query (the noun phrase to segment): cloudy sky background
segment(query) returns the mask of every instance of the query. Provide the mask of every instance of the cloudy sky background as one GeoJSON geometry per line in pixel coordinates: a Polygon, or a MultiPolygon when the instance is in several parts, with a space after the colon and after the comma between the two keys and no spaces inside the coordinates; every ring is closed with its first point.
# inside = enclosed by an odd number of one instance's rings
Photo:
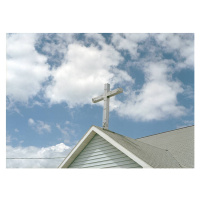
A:
{"type": "Polygon", "coordinates": [[[6,40],[7,72],[7,81],[6,85],[7,93],[6,105],[7,113],[7,124],[6,128],[7,136],[7,158],[56,158],[54,159],[7,159],[7,167],[57,167],[73,147],[82,137],[91,125],[102,126],[102,103],[93,104],[91,99],[103,93],[104,83],[110,83],[112,89],[123,87],[124,93],[111,98],[110,105],[110,118],[109,129],[132,138],[137,138],[194,124],[194,34],[188,34],[72,34],[63,34],[7,34],[6,40]]]}

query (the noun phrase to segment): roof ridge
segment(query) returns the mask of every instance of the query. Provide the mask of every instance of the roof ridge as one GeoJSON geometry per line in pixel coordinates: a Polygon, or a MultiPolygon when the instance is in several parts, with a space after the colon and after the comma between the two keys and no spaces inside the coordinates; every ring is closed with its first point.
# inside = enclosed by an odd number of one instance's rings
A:
{"type": "Polygon", "coordinates": [[[195,125],[191,125],[189,126],[183,127],[176,129],[171,130],[158,133],[146,136],[145,136],[138,138],[134,139],[136,140],[144,138],[153,136],[165,133],[170,132],[177,130],[184,129],[185,128],[192,127],[195,125]]]}
{"type": "Polygon", "coordinates": [[[177,162],[180,166],[182,169],[183,167],[179,162],[173,155],[169,150],[167,150],[170,154],[177,162]]]}
{"type": "Polygon", "coordinates": [[[177,160],[173,155],[168,149],[164,149],[159,147],[157,147],[153,145],[151,145],[147,143],[141,141],[131,138],[129,139],[134,140],[132,141],[131,142],[128,138],[130,137],[127,137],[125,136],[128,141],[134,144],[134,141],[135,141],[139,143],[143,143],[143,144],[148,146],[152,148],[158,149],[159,151],[163,151],[162,152],[167,154],[168,153],[178,164],[181,168],[183,167],[177,160]]]}
{"type": "MultiPolygon", "coordinates": [[[[94,126],[103,130],[104,131],[108,131],[112,133],[117,134],[124,137],[128,137],[123,135],[110,130],[102,128],[98,126],[95,126],[94,124],[94,126]]],[[[133,139],[132,137],[131,139],[133,139]]]]}
{"type": "MultiPolygon", "coordinates": [[[[134,140],[140,143],[142,143],[149,146],[159,149],[164,151],[168,151],[169,150],[158,147],[155,146],[144,142],[142,141],[140,141],[136,139],[130,138],[132,140],[134,140]]],[[[128,139],[129,140],[129,137],[124,136],[128,139]]],[[[132,142],[132,141],[131,140],[131,142],[132,142]]]]}

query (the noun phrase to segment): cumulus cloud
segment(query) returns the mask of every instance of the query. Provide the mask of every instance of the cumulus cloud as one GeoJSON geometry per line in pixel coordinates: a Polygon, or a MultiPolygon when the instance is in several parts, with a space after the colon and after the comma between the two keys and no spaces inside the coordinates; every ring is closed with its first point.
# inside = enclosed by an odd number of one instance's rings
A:
{"type": "Polygon", "coordinates": [[[152,35],[156,40],[158,44],[162,46],[164,51],[172,53],[178,61],[176,67],[177,68],[179,69],[184,68],[188,68],[193,69],[194,65],[194,41],[193,34],[155,34],[153,35],[152,35]]]}
{"type": "Polygon", "coordinates": [[[54,146],[40,148],[32,146],[24,147],[19,146],[17,147],[7,146],[6,150],[6,154],[7,158],[58,158],[56,159],[7,159],[7,160],[6,164],[7,168],[57,168],[64,159],[71,150],[71,147],[67,146],[63,143],[61,143],[54,146]]]}
{"type": "MultiPolygon", "coordinates": [[[[118,68],[117,66],[123,61],[123,56],[116,50],[127,50],[130,54],[132,58],[138,58],[139,54],[138,49],[150,35],[148,34],[113,34],[111,38],[115,48],[111,45],[106,45],[104,36],[97,34],[86,34],[86,43],[91,44],[87,47],[82,43],[76,43],[68,45],[68,50],[63,63],[61,66],[53,71],[53,83],[47,87],[46,96],[52,104],[57,103],[65,102],[72,108],[76,106],[91,103],[91,97],[97,96],[102,93],[102,85],[107,82],[111,83],[111,87],[116,85],[125,86],[124,90],[125,98],[123,102],[119,101],[114,98],[111,102],[111,110],[116,110],[120,116],[127,116],[135,120],[153,120],[162,119],[171,116],[176,117],[184,115],[186,111],[185,107],[179,105],[177,97],[179,93],[183,93],[183,87],[181,83],[172,79],[173,70],[170,65],[174,65],[176,62],[171,59],[166,62],[166,60],[161,60],[162,55],[150,54],[156,57],[151,59],[155,62],[149,62],[149,57],[145,60],[137,60],[137,65],[142,65],[139,70],[143,70],[145,77],[145,82],[139,91],[134,91],[133,88],[135,80],[125,71],[118,68]]],[[[155,39],[165,51],[163,52],[173,52],[173,50],[178,52],[180,57],[185,59],[185,64],[191,61],[190,56],[194,52],[190,51],[193,46],[192,45],[191,38],[180,35],[172,34],[155,34],[155,39]]]]}
{"type": "Polygon", "coordinates": [[[86,33],[85,35],[84,33],[85,39],[84,43],[88,45],[94,44],[92,45],[98,45],[100,47],[105,44],[105,39],[101,34],[93,33],[86,33]]]}
{"type": "Polygon", "coordinates": [[[35,44],[37,50],[41,53],[47,57],[47,61],[51,66],[52,67],[56,67],[61,65],[59,64],[61,64],[65,54],[66,54],[68,47],[69,44],[72,43],[76,42],[76,38],[77,34],[70,33],[66,34],[62,33],[57,33],[59,34],[39,34],[38,39],[35,44]]]}
{"type": "Polygon", "coordinates": [[[134,81],[125,71],[114,69],[123,59],[119,53],[112,47],[105,44],[103,45],[101,50],[94,46],[86,47],[80,44],[70,44],[68,47],[68,51],[66,55],[65,62],[58,68],[53,70],[52,74],[53,80],[52,84],[47,87],[46,92],[46,98],[50,99],[50,103],[56,103],[67,102],[68,106],[72,108],[78,105],[91,104],[91,97],[98,95],[102,92],[103,85],[108,82],[113,86],[117,83],[122,83],[126,81],[134,81]]]}
{"type": "Polygon", "coordinates": [[[171,116],[178,117],[183,115],[187,112],[184,106],[178,105],[177,94],[184,92],[180,82],[172,80],[170,73],[170,67],[163,62],[157,63],[149,63],[146,68],[144,68],[145,77],[146,81],[142,87],[140,91],[133,91],[125,101],[126,102],[122,103],[117,111],[119,115],[129,117],[135,120],[147,121],[152,120],[159,120],[164,119],[171,116]]]}
{"type": "Polygon", "coordinates": [[[29,118],[28,123],[37,133],[41,134],[45,132],[51,132],[51,129],[50,124],[49,126],[46,122],[45,124],[44,122],[39,120],[35,121],[31,118],[29,118]]]}
{"type": "Polygon", "coordinates": [[[74,126],[76,126],[76,125],[68,121],[66,121],[66,122],[61,125],[62,124],[56,123],[56,127],[62,134],[62,140],[65,141],[63,142],[67,144],[70,143],[71,136],[74,136],[75,131],[74,130],[74,126]]]}
{"type": "Polygon", "coordinates": [[[183,93],[185,98],[188,99],[194,99],[194,90],[190,85],[186,85],[185,87],[184,85],[184,92],[183,93]]]}
{"type": "MultiPolygon", "coordinates": [[[[172,79],[173,71],[171,65],[177,69],[188,68],[193,68],[193,36],[190,34],[111,34],[109,45],[101,34],[82,34],[80,39],[77,34],[43,34],[39,36],[35,34],[10,34],[7,39],[7,95],[10,102],[8,106],[14,108],[19,111],[14,105],[15,101],[20,101],[25,102],[37,95],[42,88],[42,96],[52,105],[64,102],[71,108],[88,104],[92,104],[91,98],[102,94],[103,90],[103,85],[107,82],[111,84],[111,90],[118,86],[123,87],[124,91],[124,95],[123,102],[114,97],[111,103],[111,110],[116,110],[120,116],[127,116],[133,119],[142,120],[147,120],[162,119],[166,117],[173,116],[177,117],[185,114],[186,110],[183,106],[179,105],[177,95],[181,93],[185,94],[183,90],[188,86],[182,86],[180,82],[172,79]],[[135,79],[126,71],[119,67],[127,64],[122,52],[124,50],[130,54],[133,65],[140,66],[140,70],[144,73],[145,81],[139,90],[134,90],[135,79]],[[165,53],[172,53],[168,63],[162,59],[165,53]],[[43,84],[50,76],[51,78],[45,86],[43,84]],[[50,70],[47,62],[53,64],[50,70]],[[140,56],[143,51],[142,58],[140,56]]],[[[41,121],[30,121],[29,124],[40,133],[51,131],[50,126],[41,121]]],[[[57,128],[62,132],[68,132],[62,128],[57,125],[57,128]]],[[[38,100],[32,105],[43,105],[38,100]]]]}
{"type": "Polygon", "coordinates": [[[148,34],[140,34],[126,33],[124,34],[113,34],[112,37],[112,42],[117,49],[120,50],[127,50],[132,58],[137,58],[139,56],[138,49],[139,42],[141,42],[148,38],[148,34]]]}
{"type": "Polygon", "coordinates": [[[35,49],[34,45],[37,38],[37,34],[8,34],[7,37],[7,89],[7,95],[12,101],[27,102],[31,98],[37,94],[41,89],[43,81],[46,81],[49,75],[49,67],[46,63],[47,59],[44,55],[39,54],[35,49]]]}

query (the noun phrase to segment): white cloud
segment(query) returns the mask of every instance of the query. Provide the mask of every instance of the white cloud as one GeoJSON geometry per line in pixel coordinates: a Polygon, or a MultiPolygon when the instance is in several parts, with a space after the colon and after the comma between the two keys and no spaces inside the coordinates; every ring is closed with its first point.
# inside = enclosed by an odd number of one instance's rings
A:
{"type": "Polygon", "coordinates": [[[6,137],[6,142],[7,144],[11,142],[11,136],[7,134],[6,137]]]}
{"type": "Polygon", "coordinates": [[[43,105],[44,104],[40,102],[35,100],[36,101],[34,101],[32,106],[36,106],[35,105],[42,107],[43,105]]]}
{"type": "Polygon", "coordinates": [[[68,47],[68,51],[65,58],[65,62],[58,68],[53,70],[52,74],[53,78],[52,85],[49,85],[46,90],[46,98],[50,99],[50,103],[57,103],[66,102],[71,108],[80,105],[91,104],[91,98],[102,93],[103,91],[103,84],[109,82],[112,88],[116,83],[123,83],[126,81],[134,81],[127,73],[128,72],[118,70],[115,68],[123,59],[119,53],[111,46],[105,44],[101,44],[102,48],[101,50],[94,46],[86,47],[80,44],[70,44],[68,47]]]}
{"type": "Polygon", "coordinates": [[[112,42],[117,49],[120,50],[127,50],[132,58],[135,58],[139,56],[138,49],[138,43],[144,41],[148,36],[148,34],[140,34],[127,33],[123,34],[113,34],[112,37],[112,42]]]}
{"type": "Polygon", "coordinates": [[[56,126],[60,131],[62,133],[66,135],[70,135],[68,133],[68,128],[67,127],[63,128],[61,128],[60,124],[56,124],[56,126]]]}
{"type": "Polygon", "coordinates": [[[90,45],[92,44],[90,43],[95,43],[99,45],[100,45],[100,46],[105,44],[105,39],[101,34],[93,33],[87,33],[83,36],[85,36],[86,40],[85,42],[90,45]]]}
{"type": "Polygon", "coordinates": [[[34,47],[35,43],[37,39],[37,34],[8,34],[7,37],[7,89],[7,96],[14,101],[26,102],[35,95],[41,90],[42,84],[47,79],[50,74],[49,73],[48,65],[46,63],[47,58],[36,51],[34,47]]]}
{"type": "MultiPolygon", "coordinates": [[[[91,98],[102,94],[103,83],[109,82],[113,88],[116,84],[124,88],[124,94],[127,99],[122,102],[113,98],[110,110],[116,110],[119,115],[123,116],[127,116],[135,120],[160,120],[171,116],[176,117],[182,116],[186,113],[186,109],[178,103],[177,95],[183,92],[183,87],[180,82],[174,81],[171,77],[173,73],[172,69],[170,65],[176,63],[171,60],[164,60],[152,62],[136,61],[144,65],[139,68],[145,73],[145,82],[140,91],[133,91],[133,85],[135,80],[125,71],[118,69],[117,67],[123,60],[122,56],[112,46],[105,43],[105,38],[98,34],[86,34],[87,41],[92,41],[89,47],[86,47],[82,44],[77,43],[69,45],[63,64],[59,68],[55,69],[52,74],[54,79],[52,85],[48,86],[46,92],[46,97],[50,99],[50,103],[56,103],[65,102],[72,108],[76,106],[91,103],[91,98]]],[[[138,50],[139,44],[147,39],[148,34],[113,34],[112,38],[112,42],[118,50],[128,50],[133,59],[139,57],[138,50]]],[[[182,57],[187,54],[192,53],[187,49],[191,49],[192,46],[190,42],[186,42],[187,38],[171,34],[171,35],[160,34],[155,36],[156,40],[164,47],[166,51],[178,50],[182,57]],[[181,48],[187,46],[187,43],[190,48],[181,48]],[[169,40],[169,44],[165,42],[169,40]]],[[[160,56],[153,60],[161,60],[160,56]]],[[[102,105],[101,103],[97,105],[102,105]]]]}
{"type": "Polygon", "coordinates": [[[69,144],[67,143],[70,143],[70,138],[72,134],[73,136],[75,132],[73,128],[74,126],[74,124],[73,124],[68,121],[67,121],[64,123],[65,124],[61,126],[60,124],[56,123],[56,127],[63,135],[62,134],[62,139],[65,143],[69,144]]]}
{"type": "Polygon", "coordinates": [[[50,42],[45,42],[41,49],[41,51],[49,56],[49,57],[54,56],[60,54],[65,54],[67,50],[67,46],[71,43],[76,42],[75,38],[75,34],[71,33],[66,34],[62,33],[57,33],[59,34],[43,34],[39,36],[42,36],[38,39],[41,39],[37,42],[37,45],[40,44],[41,41],[40,40],[45,40],[50,42]]]}
{"type": "Polygon", "coordinates": [[[184,85],[184,92],[183,93],[185,98],[190,99],[194,99],[194,90],[190,85],[186,85],[185,87],[184,85]]]}
{"type": "Polygon", "coordinates": [[[180,124],[176,126],[178,127],[176,128],[181,128],[194,125],[194,121],[192,120],[184,120],[181,125],[180,124]]]}
{"type": "MultiPolygon", "coordinates": [[[[92,104],[91,98],[99,95],[103,93],[103,84],[109,82],[112,90],[117,86],[123,87],[126,100],[120,101],[113,97],[111,104],[111,110],[117,110],[118,114],[138,120],[148,120],[161,119],[171,116],[180,116],[186,113],[186,109],[178,104],[177,95],[183,92],[184,88],[179,81],[175,81],[169,76],[173,73],[170,67],[170,62],[179,69],[193,66],[193,40],[190,35],[180,34],[113,34],[111,38],[112,45],[106,44],[105,39],[101,34],[84,34],[85,40],[76,40],[75,34],[58,34],[54,36],[55,41],[47,42],[43,45],[41,50],[47,54],[47,58],[35,50],[34,45],[39,42],[37,34],[15,34],[13,35],[8,35],[7,43],[7,58],[8,62],[7,79],[7,94],[10,98],[8,107],[14,108],[19,112],[14,105],[15,101],[27,101],[31,98],[39,93],[43,89],[45,98],[49,101],[50,105],[65,102],[71,108],[88,104],[92,104]],[[116,50],[127,50],[134,59],[136,64],[145,73],[145,82],[140,91],[134,91],[134,87],[135,80],[125,71],[117,67],[121,64],[125,64],[123,56],[116,50]],[[150,36],[155,39],[161,53],[157,55],[156,45],[151,44],[154,49],[150,54],[153,57],[148,56],[140,60],[138,58],[139,54],[138,49],[143,50],[148,47],[150,40],[142,45],[150,36]],[[58,53],[63,55],[59,67],[54,67],[50,72],[46,63],[48,57],[54,56],[58,53]],[[159,62],[155,60],[161,60],[163,52],[169,52],[174,54],[178,61],[174,61],[170,58],[168,63],[164,60],[159,62]],[[51,75],[53,80],[46,86],[42,88],[42,83],[51,75]],[[150,63],[149,59],[155,61],[150,63]]],[[[39,133],[52,131],[50,126],[41,121],[30,121],[29,124],[39,133]]],[[[57,128],[62,132],[68,132],[58,125],[57,128]]],[[[52,35],[43,35],[47,40],[51,39],[52,35]]],[[[32,104],[42,106],[41,102],[36,101],[32,104]]]]}
{"type": "Polygon", "coordinates": [[[180,82],[172,80],[170,72],[170,68],[163,62],[157,63],[149,63],[145,69],[144,67],[144,72],[146,76],[146,81],[141,89],[137,95],[136,91],[132,92],[123,103],[122,102],[117,111],[119,115],[129,117],[135,120],[147,121],[152,120],[159,120],[164,119],[171,116],[174,117],[178,117],[184,115],[186,111],[185,107],[178,105],[177,94],[184,92],[180,82]]]}
{"type": "Polygon", "coordinates": [[[31,118],[30,117],[28,121],[29,125],[34,125],[35,123],[35,121],[31,118]]]}
{"type": "Polygon", "coordinates": [[[17,135],[13,136],[13,135],[8,132],[10,131],[7,131],[6,136],[6,144],[11,144],[14,140],[14,142],[18,142],[17,136],[16,138],[15,136],[17,135]]]}
{"type": "Polygon", "coordinates": [[[183,68],[188,68],[193,69],[194,67],[194,42],[192,34],[153,34],[152,36],[155,38],[159,45],[163,46],[165,51],[168,52],[170,52],[174,54],[178,60],[178,62],[176,66],[176,68],[180,69],[183,68]],[[177,52],[177,56],[176,54],[177,52]]]}
{"type": "Polygon", "coordinates": [[[22,116],[23,116],[20,110],[19,111],[19,107],[18,109],[16,103],[14,100],[15,99],[7,98],[6,99],[6,109],[10,111],[13,111],[17,113],[22,116]]]}
{"type": "Polygon", "coordinates": [[[51,129],[50,124],[49,126],[46,122],[45,124],[44,122],[39,120],[35,121],[31,118],[29,118],[28,123],[37,133],[41,134],[45,132],[51,132],[51,129]]]}
{"type": "MultiPolygon", "coordinates": [[[[18,146],[18,147],[7,146],[6,153],[6,157],[9,158],[49,158],[66,157],[69,152],[70,152],[71,148],[72,147],[67,146],[63,143],[61,143],[54,146],[40,148],[32,146],[26,147],[22,147],[18,146]]],[[[7,159],[7,160],[6,164],[7,168],[57,168],[61,163],[64,159],[65,158],[61,158],[59,159],[7,159]]]]}
{"type": "Polygon", "coordinates": [[[19,132],[19,131],[16,127],[14,130],[15,132],[19,132]]]}

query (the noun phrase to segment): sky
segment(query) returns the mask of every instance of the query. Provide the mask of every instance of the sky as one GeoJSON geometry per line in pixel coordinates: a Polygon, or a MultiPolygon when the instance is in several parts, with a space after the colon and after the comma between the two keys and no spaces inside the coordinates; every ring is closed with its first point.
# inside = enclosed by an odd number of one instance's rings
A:
{"type": "Polygon", "coordinates": [[[6,164],[7,168],[56,168],[92,125],[102,126],[103,102],[93,104],[91,99],[104,93],[104,83],[110,83],[111,90],[118,88],[123,88],[123,93],[110,98],[109,130],[133,138],[138,138],[187,126],[194,125],[194,34],[180,34],[165,33],[160,34],[146,33],[140,34],[126,33],[100,34],[94,33],[80,34],[74,33],[46,34],[7,34],[6,39],[6,125],[6,158],[54,158],[52,159],[7,159],[6,164]]]}

